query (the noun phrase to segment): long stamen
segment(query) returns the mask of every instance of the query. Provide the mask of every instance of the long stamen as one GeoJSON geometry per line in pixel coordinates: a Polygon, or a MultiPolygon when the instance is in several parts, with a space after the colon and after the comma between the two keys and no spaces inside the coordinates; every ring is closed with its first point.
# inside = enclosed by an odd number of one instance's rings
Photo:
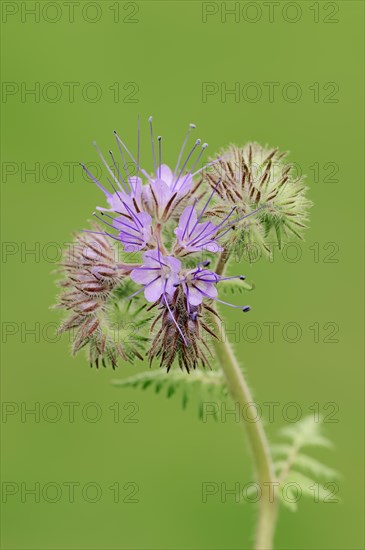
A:
{"type": "Polygon", "coordinates": [[[223,301],[217,298],[212,298],[205,292],[200,289],[195,285],[192,285],[195,289],[199,291],[201,294],[210,299],[212,299],[218,302],[231,307],[234,308],[240,309],[244,312],[246,312],[250,311],[251,307],[248,305],[244,306],[240,306],[223,301]]]}
{"type": "Polygon", "coordinates": [[[184,163],[172,188],[172,190],[174,190],[185,168],[190,159],[196,148],[200,145],[201,141],[200,139],[197,139],[193,147],[187,157],[184,163]]]}
{"type": "Polygon", "coordinates": [[[178,330],[186,346],[188,345],[188,344],[182,331],[173,315],[172,310],[171,310],[166,297],[166,291],[167,281],[166,279],[163,295],[164,300],[172,319],[178,330]]]}
{"type": "Polygon", "coordinates": [[[145,257],[153,260],[154,261],[158,262],[161,266],[170,267],[165,263],[160,260],[160,259],[152,257],[153,256],[148,256],[146,255],[145,257]]]}
{"type": "Polygon", "coordinates": [[[140,221],[134,213],[120,195],[120,194],[113,184],[110,180],[108,180],[114,191],[117,195],[120,201],[127,210],[134,220],[142,227],[142,223],[140,221]]]}
{"type": "MultiPolygon", "coordinates": [[[[212,235],[216,232],[216,228],[212,229],[209,230],[209,222],[204,222],[203,227],[200,231],[192,240],[187,243],[187,246],[195,246],[201,241],[205,239],[209,239],[211,234],[212,235]]],[[[203,245],[198,245],[201,246],[203,245]]]]}
{"type": "Polygon", "coordinates": [[[173,176],[173,180],[175,179],[177,172],[179,168],[182,156],[185,149],[186,144],[189,138],[191,131],[196,128],[196,125],[191,123],[189,126],[189,128],[185,138],[181,149],[179,154],[178,159],[176,166],[174,170],[173,176]]]}
{"type": "Polygon", "coordinates": [[[137,295],[144,291],[145,287],[142,287],[142,288],[135,292],[129,296],[125,298],[125,300],[129,300],[136,296],[137,295]]]}
{"type": "Polygon", "coordinates": [[[153,128],[152,121],[153,119],[151,115],[148,120],[149,121],[150,131],[150,136],[152,149],[152,153],[154,165],[154,172],[157,176],[156,158],[155,151],[155,147],[153,133],[153,128]]]}
{"type": "Polygon", "coordinates": [[[187,244],[187,246],[196,246],[201,240],[209,238],[210,236],[215,234],[221,226],[232,214],[237,207],[233,207],[231,211],[218,226],[216,226],[212,229],[210,231],[206,232],[207,227],[204,227],[203,230],[190,241],[187,244]]]}
{"type": "Polygon", "coordinates": [[[138,267],[138,270],[157,271],[160,271],[160,267],[156,267],[140,266],[142,267],[138,267]]]}
{"type": "Polygon", "coordinates": [[[83,169],[87,174],[90,179],[100,188],[107,197],[110,197],[111,195],[111,194],[89,171],[84,164],[80,163],[80,164],[83,169]]]}
{"type": "Polygon", "coordinates": [[[242,275],[236,275],[238,276],[224,277],[219,276],[219,281],[223,281],[227,280],[238,279],[242,280],[242,281],[246,279],[246,277],[242,275]]]}
{"type": "MultiPolygon", "coordinates": [[[[136,165],[137,167],[137,162],[127,147],[122,140],[121,140],[116,131],[114,131],[114,134],[116,138],[118,143],[122,146],[127,153],[131,159],[136,165]]],[[[140,167],[139,168],[139,169],[144,176],[151,182],[153,182],[153,180],[145,170],[140,167]]]]}
{"type": "Polygon", "coordinates": [[[221,227],[231,216],[236,209],[238,207],[234,206],[231,210],[229,214],[224,218],[221,223],[217,225],[217,229],[221,227]]]}
{"type": "Polygon", "coordinates": [[[221,180],[219,180],[216,185],[208,199],[199,216],[197,219],[197,220],[189,234],[189,238],[191,236],[195,228],[200,221],[206,210],[221,180]]]}
{"type": "Polygon", "coordinates": [[[160,180],[161,178],[161,174],[162,156],[162,137],[160,136],[159,135],[157,139],[158,141],[158,156],[159,154],[158,165],[159,174],[158,176],[160,180]]]}
{"type": "MultiPolygon", "coordinates": [[[[124,225],[128,227],[137,231],[139,231],[139,230],[134,228],[125,221],[120,221],[119,219],[112,216],[105,212],[101,211],[100,210],[101,215],[105,216],[111,219],[117,223],[124,225]]],[[[132,223],[134,220],[125,215],[128,218],[126,219],[131,219],[132,223]]]]}
{"type": "Polygon", "coordinates": [[[120,183],[110,167],[108,163],[107,163],[96,142],[94,140],[93,145],[97,152],[103,163],[107,169],[109,173],[115,182],[116,183],[120,186],[120,183]]]}
{"type": "Polygon", "coordinates": [[[229,306],[233,308],[241,309],[243,312],[247,312],[250,311],[251,307],[248,305],[244,306],[240,306],[229,303],[221,300],[217,298],[215,298],[215,302],[216,301],[225,305],[229,306]]]}
{"type": "Polygon", "coordinates": [[[125,207],[128,211],[134,220],[142,227],[143,227],[143,225],[142,223],[134,213],[129,207],[126,203],[123,202],[123,203],[125,207]]]}
{"type": "Polygon", "coordinates": [[[118,182],[120,189],[126,191],[126,190],[119,182],[120,179],[127,188],[127,186],[126,182],[124,179],[115,160],[114,156],[111,150],[109,150],[109,153],[111,157],[114,167],[118,175],[119,180],[118,181],[118,182]]]}
{"type": "Polygon", "coordinates": [[[188,231],[188,228],[192,214],[194,210],[195,206],[197,202],[197,200],[196,198],[192,207],[186,224],[184,230],[181,241],[182,240],[183,240],[187,231],[188,231]]]}
{"type": "Polygon", "coordinates": [[[218,159],[208,163],[198,170],[192,174],[192,177],[194,177],[204,170],[205,169],[218,163],[221,159],[222,158],[218,158],[218,159]]]}
{"type": "Polygon", "coordinates": [[[189,294],[189,288],[187,284],[185,284],[186,292],[186,301],[188,314],[190,317],[190,311],[189,294]]]}
{"type": "Polygon", "coordinates": [[[199,262],[197,265],[197,267],[199,271],[204,267],[208,267],[210,265],[211,261],[212,260],[204,260],[206,261],[199,262]]]}
{"type": "MultiPolygon", "coordinates": [[[[227,229],[224,233],[217,236],[217,238],[221,238],[223,236],[238,223],[244,219],[256,213],[264,208],[265,208],[268,206],[265,204],[261,206],[248,214],[245,215],[233,221],[226,226],[228,228],[227,229]]],[[[220,229],[225,229],[224,227],[220,229]]]]}
{"type": "MultiPolygon", "coordinates": [[[[128,240],[123,234],[123,239],[119,239],[122,241],[123,245],[134,245],[140,247],[144,245],[144,243],[143,241],[137,242],[132,240],[128,240]]],[[[132,236],[131,238],[133,238],[132,236]]]]}
{"type": "MultiPolygon", "coordinates": [[[[155,278],[155,279],[151,281],[147,284],[145,285],[140,289],[128,297],[125,298],[125,300],[131,299],[132,298],[138,294],[144,291],[146,287],[150,286],[153,283],[161,277],[160,274],[159,276],[155,278]]],[[[138,269],[140,269],[139,267],[138,269]]]]}
{"type": "Polygon", "coordinates": [[[138,179],[140,168],[140,115],[138,115],[138,119],[137,138],[137,167],[136,178],[138,179]]]}
{"type": "Polygon", "coordinates": [[[112,183],[111,181],[110,183],[118,197],[121,202],[126,209],[129,213],[134,221],[136,221],[142,228],[143,226],[143,225],[136,215],[131,209],[128,205],[121,197],[119,193],[115,188],[112,183]]]}
{"type": "Polygon", "coordinates": [[[205,143],[202,146],[202,148],[197,158],[190,169],[189,170],[184,179],[182,185],[184,185],[187,180],[198,163],[208,145],[209,144],[205,143]]]}
{"type": "Polygon", "coordinates": [[[103,223],[114,229],[116,228],[111,224],[104,220],[95,213],[97,212],[94,212],[93,215],[94,217],[103,223]]]}
{"type": "Polygon", "coordinates": [[[120,239],[109,233],[105,231],[106,232],[99,232],[91,230],[81,230],[81,232],[84,232],[99,235],[103,235],[105,238],[105,234],[106,235],[115,240],[119,242],[120,244],[120,239]]]}
{"type": "Polygon", "coordinates": [[[115,131],[114,134],[116,139],[117,145],[122,161],[124,170],[125,170],[127,178],[130,178],[131,174],[130,174],[125,156],[120,142],[118,141],[117,136],[115,131]]]}
{"type": "Polygon", "coordinates": [[[213,283],[218,283],[220,279],[218,275],[216,273],[207,271],[208,270],[196,270],[193,277],[194,280],[213,283]]]}
{"type": "MultiPolygon", "coordinates": [[[[231,216],[236,207],[233,207],[231,211],[221,223],[217,226],[212,229],[208,232],[206,232],[206,227],[192,240],[186,246],[203,246],[203,244],[197,244],[202,240],[207,239],[212,235],[214,235],[220,228],[225,229],[226,228],[221,228],[222,224],[231,216]]],[[[214,239],[219,239],[229,232],[234,226],[237,223],[243,219],[255,213],[259,210],[265,207],[267,205],[263,205],[254,211],[242,217],[227,225],[227,229],[221,234],[214,237],[214,239]]]]}
{"type": "MultiPolygon", "coordinates": [[[[123,232],[121,229],[120,233],[124,233],[127,237],[129,236],[130,238],[135,239],[140,242],[130,241],[125,241],[131,244],[135,244],[139,246],[143,244],[144,242],[140,235],[135,235],[124,230],[123,232]]],[[[94,212],[93,214],[98,220],[112,228],[112,229],[119,230],[114,226],[97,216],[98,215],[94,212]]],[[[134,231],[138,231],[138,230],[134,228],[130,228],[134,231]]]]}

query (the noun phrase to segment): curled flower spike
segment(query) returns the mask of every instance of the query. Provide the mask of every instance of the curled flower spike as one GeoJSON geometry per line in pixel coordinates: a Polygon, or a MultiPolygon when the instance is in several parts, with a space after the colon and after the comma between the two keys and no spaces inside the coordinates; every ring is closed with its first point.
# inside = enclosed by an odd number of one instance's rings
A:
{"type": "Polygon", "coordinates": [[[76,353],[87,345],[90,365],[98,367],[100,362],[105,366],[110,365],[115,369],[119,357],[130,362],[136,357],[142,358],[140,351],[146,340],[139,334],[127,338],[123,326],[132,311],[134,320],[138,320],[140,313],[134,307],[128,311],[117,310],[111,307],[119,289],[126,285],[130,286],[128,282],[129,275],[134,266],[120,263],[116,259],[109,239],[96,231],[92,233],[85,232],[76,236],[75,244],[66,251],[61,267],[65,277],[60,283],[62,290],[57,307],[71,313],[68,318],[63,321],[59,328],[59,333],[70,332],[72,341],[72,354],[76,353]]]}
{"type": "Polygon", "coordinates": [[[234,235],[231,235],[231,242],[239,240],[244,247],[250,247],[253,243],[269,252],[269,245],[274,238],[280,247],[285,240],[291,236],[302,238],[302,232],[306,227],[307,213],[311,203],[306,197],[307,188],[304,184],[304,178],[298,174],[294,166],[286,161],[287,153],[264,147],[256,143],[250,143],[243,147],[231,146],[228,150],[221,152],[219,160],[212,168],[204,172],[203,178],[212,188],[216,189],[217,197],[216,213],[220,216],[235,206],[243,221],[245,216],[263,205],[267,208],[256,217],[242,222],[234,235]]]}
{"type": "Polygon", "coordinates": [[[150,364],[155,359],[159,360],[162,367],[169,371],[172,365],[176,361],[180,368],[189,372],[200,364],[203,367],[211,368],[210,361],[208,357],[211,353],[207,341],[207,337],[218,338],[207,324],[206,313],[212,311],[208,304],[202,304],[188,308],[184,293],[179,285],[175,290],[174,294],[168,297],[165,303],[161,302],[159,306],[159,312],[153,323],[151,328],[159,327],[152,341],[148,354],[150,364]]]}

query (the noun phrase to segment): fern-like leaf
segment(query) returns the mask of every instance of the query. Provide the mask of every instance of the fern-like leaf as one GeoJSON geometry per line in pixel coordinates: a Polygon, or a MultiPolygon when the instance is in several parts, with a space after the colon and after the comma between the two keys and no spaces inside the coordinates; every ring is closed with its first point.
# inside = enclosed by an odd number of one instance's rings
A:
{"type": "Polygon", "coordinates": [[[189,399],[190,388],[193,386],[199,386],[200,403],[199,406],[199,417],[202,418],[206,398],[211,400],[213,396],[216,398],[221,398],[225,397],[227,392],[224,380],[223,372],[218,370],[214,371],[192,371],[188,376],[184,371],[175,370],[168,373],[163,369],[158,370],[145,371],[134,376],[119,380],[113,380],[113,385],[117,387],[129,387],[145,389],[154,387],[156,393],[159,393],[162,389],[166,389],[166,395],[169,399],[179,390],[181,390],[182,404],[183,409],[186,409],[189,399]]]}
{"type": "Polygon", "coordinates": [[[274,466],[279,485],[278,495],[282,503],[292,511],[297,510],[297,502],[301,496],[307,496],[315,498],[317,502],[331,500],[333,492],[321,483],[323,481],[332,482],[339,477],[336,471],[324,465],[316,459],[302,452],[303,448],[318,446],[331,449],[333,444],[321,434],[321,422],[316,422],[310,416],[297,423],[282,429],[280,434],[290,442],[272,445],[271,449],[274,460],[274,466]],[[298,490],[300,494],[298,499],[298,490]]]}

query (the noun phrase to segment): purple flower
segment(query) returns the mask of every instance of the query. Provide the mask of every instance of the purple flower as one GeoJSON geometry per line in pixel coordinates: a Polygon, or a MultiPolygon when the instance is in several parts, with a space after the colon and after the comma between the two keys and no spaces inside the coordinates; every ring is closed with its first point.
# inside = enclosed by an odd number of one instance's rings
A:
{"type": "Polygon", "coordinates": [[[206,269],[210,262],[206,261],[199,264],[197,268],[186,273],[184,279],[180,282],[185,293],[189,311],[191,306],[198,306],[202,303],[204,299],[212,299],[223,304],[240,309],[245,312],[249,311],[250,306],[237,306],[218,299],[218,293],[215,285],[221,281],[236,279],[244,280],[246,278],[240,274],[239,276],[225,277],[221,276],[210,270],[206,269]]]}
{"type": "Polygon", "coordinates": [[[194,270],[187,272],[183,285],[186,295],[187,301],[190,305],[195,306],[200,305],[204,298],[215,299],[219,295],[215,286],[218,281],[219,283],[220,277],[215,273],[206,269],[202,269],[198,267],[194,270]]]}
{"type": "Polygon", "coordinates": [[[209,221],[200,223],[200,221],[202,214],[198,217],[194,206],[187,206],[184,210],[180,217],[179,223],[178,227],[174,231],[180,246],[188,253],[204,250],[211,252],[218,252],[222,250],[222,248],[215,239],[215,235],[220,227],[209,221]]]}
{"type": "Polygon", "coordinates": [[[162,295],[166,302],[166,295],[172,296],[176,289],[176,285],[179,284],[179,274],[181,267],[181,262],[177,259],[171,256],[162,256],[159,250],[151,250],[143,253],[143,265],[135,269],[131,272],[131,277],[134,282],[144,285],[144,294],[146,299],[150,302],[156,302],[162,295]]]}
{"type": "Polygon", "coordinates": [[[121,216],[113,219],[113,225],[118,231],[118,239],[123,243],[125,252],[136,252],[144,249],[148,243],[151,243],[152,239],[152,219],[150,215],[144,212],[140,212],[135,214],[121,216]]]}
{"type": "Polygon", "coordinates": [[[165,213],[167,214],[174,201],[186,195],[190,190],[192,182],[192,176],[188,174],[177,181],[171,169],[167,165],[163,164],[157,168],[157,177],[144,188],[144,197],[151,211],[155,210],[156,214],[159,219],[162,219],[165,213]]]}
{"type": "Polygon", "coordinates": [[[140,125],[138,121],[138,143],[137,158],[134,157],[126,145],[115,131],[115,137],[120,159],[117,161],[112,151],[108,151],[112,162],[107,162],[95,142],[94,145],[100,158],[108,173],[107,180],[109,184],[107,188],[82,165],[89,178],[100,188],[105,195],[110,208],[98,207],[98,210],[126,214],[130,209],[136,214],[142,211],[149,213],[156,221],[163,222],[169,218],[176,207],[191,190],[193,177],[202,171],[205,167],[195,170],[207,146],[204,142],[201,146],[201,139],[197,139],[190,151],[183,160],[184,153],[191,133],[196,125],[190,124],[178,157],[177,163],[173,172],[167,165],[162,163],[162,139],[159,135],[157,139],[157,148],[153,133],[152,116],[149,120],[151,145],[154,168],[154,174],[150,175],[140,164],[140,125]],[[197,155],[193,155],[200,145],[200,150],[197,155]],[[130,170],[130,160],[133,164],[133,170],[130,170]],[[143,184],[141,177],[145,179],[147,183],[143,184]]]}
{"type": "MultiPolygon", "coordinates": [[[[120,213],[127,213],[131,210],[136,214],[144,209],[142,200],[143,194],[143,187],[141,178],[138,177],[128,178],[128,183],[130,188],[127,193],[123,188],[118,190],[111,194],[106,191],[106,197],[110,207],[109,211],[120,213]]],[[[98,207],[98,210],[105,210],[104,208],[98,207]]]]}

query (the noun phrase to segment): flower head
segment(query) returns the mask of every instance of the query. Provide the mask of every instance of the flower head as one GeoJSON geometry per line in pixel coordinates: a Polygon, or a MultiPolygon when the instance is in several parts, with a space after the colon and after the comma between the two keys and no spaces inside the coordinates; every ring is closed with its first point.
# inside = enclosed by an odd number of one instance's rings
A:
{"type": "Polygon", "coordinates": [[[95,146],[108,174],[105,186],[83,166],[89,177],[104,193],[107,204],[98,207],[94,214],[104,227],[104,232],[98,227],[77,238],[76,257],[63,262],[66,279],[62,284],[67,290],[60,298],[60,306],[73,311],[73,316],[61,326],[61,330],[78,329],[74,344],[74,352],[89,343],[94,362],[106,355],[114,367],[118,355],[129,361],[133,355],[140,357],[138,344],[152,335],[151,346],[147,354],[151,362],[156,357],[168,371],[174,361],[188,371],[200,364],[209,365],[209,348],[203,334],[218,337],[209,327],[209,316],[218,314],[212,304],[216,302],[248,312],[251,306],[231,304],[219,298],[219,287],[241,285],[242,275],[222,276],[222,258],[229,257],[228,244],[238,239],[248,242],[257,234],[264,244],[272,229],[278,239],[289,230],[297,234],[298,228],[303,227],[309,202],[305,198],[305,188],[301,181],[294,181],[291,167],[283,167],[283,155],[255,144],[240,148],[232,147],[211,163],[213,170],[207,171],[197,166],[207,146],[197,139],[187,154],[185,150],[195,125],[190,124],[174,169],[162,162],[162,137],[154,138],[152,117],[149,126],[153,166],[152,174],[142,167],[140,159],[140,127],[138,123],[138,149],[136,158],[116,132],[115,137],[119,160],[109,151],[111,162],[107,162],[100,150],[95,146]],[[140,335],[133,329],[132,345],[121,335],[124,324],[130,317],[144,333],[140,335]],[[121,245],[126,263],[119,263],[111,255],[110,242],[121,245]],[[95,239],[103,249],[101,259],[96,257],[90,239],[95,239]],[[146,324],[148,311],[158,311],[151,327],[146,324]],[[80,245],[85,245],[91,254],[87,259],[80,245]],[[111,329],[117,327],[118,342],[111,335],[111,329]],[[280,166],[279,176],[274,170],[274,162],[280,166]],[[210,266],[217,259],[216,271],[210,266]],[[200,262],[203,251],[207,259],[200,262]],[[135,263],[129,262],[131,252],[135,263]],[[135,168],[130,170],[129,159],[135,168]]]}

